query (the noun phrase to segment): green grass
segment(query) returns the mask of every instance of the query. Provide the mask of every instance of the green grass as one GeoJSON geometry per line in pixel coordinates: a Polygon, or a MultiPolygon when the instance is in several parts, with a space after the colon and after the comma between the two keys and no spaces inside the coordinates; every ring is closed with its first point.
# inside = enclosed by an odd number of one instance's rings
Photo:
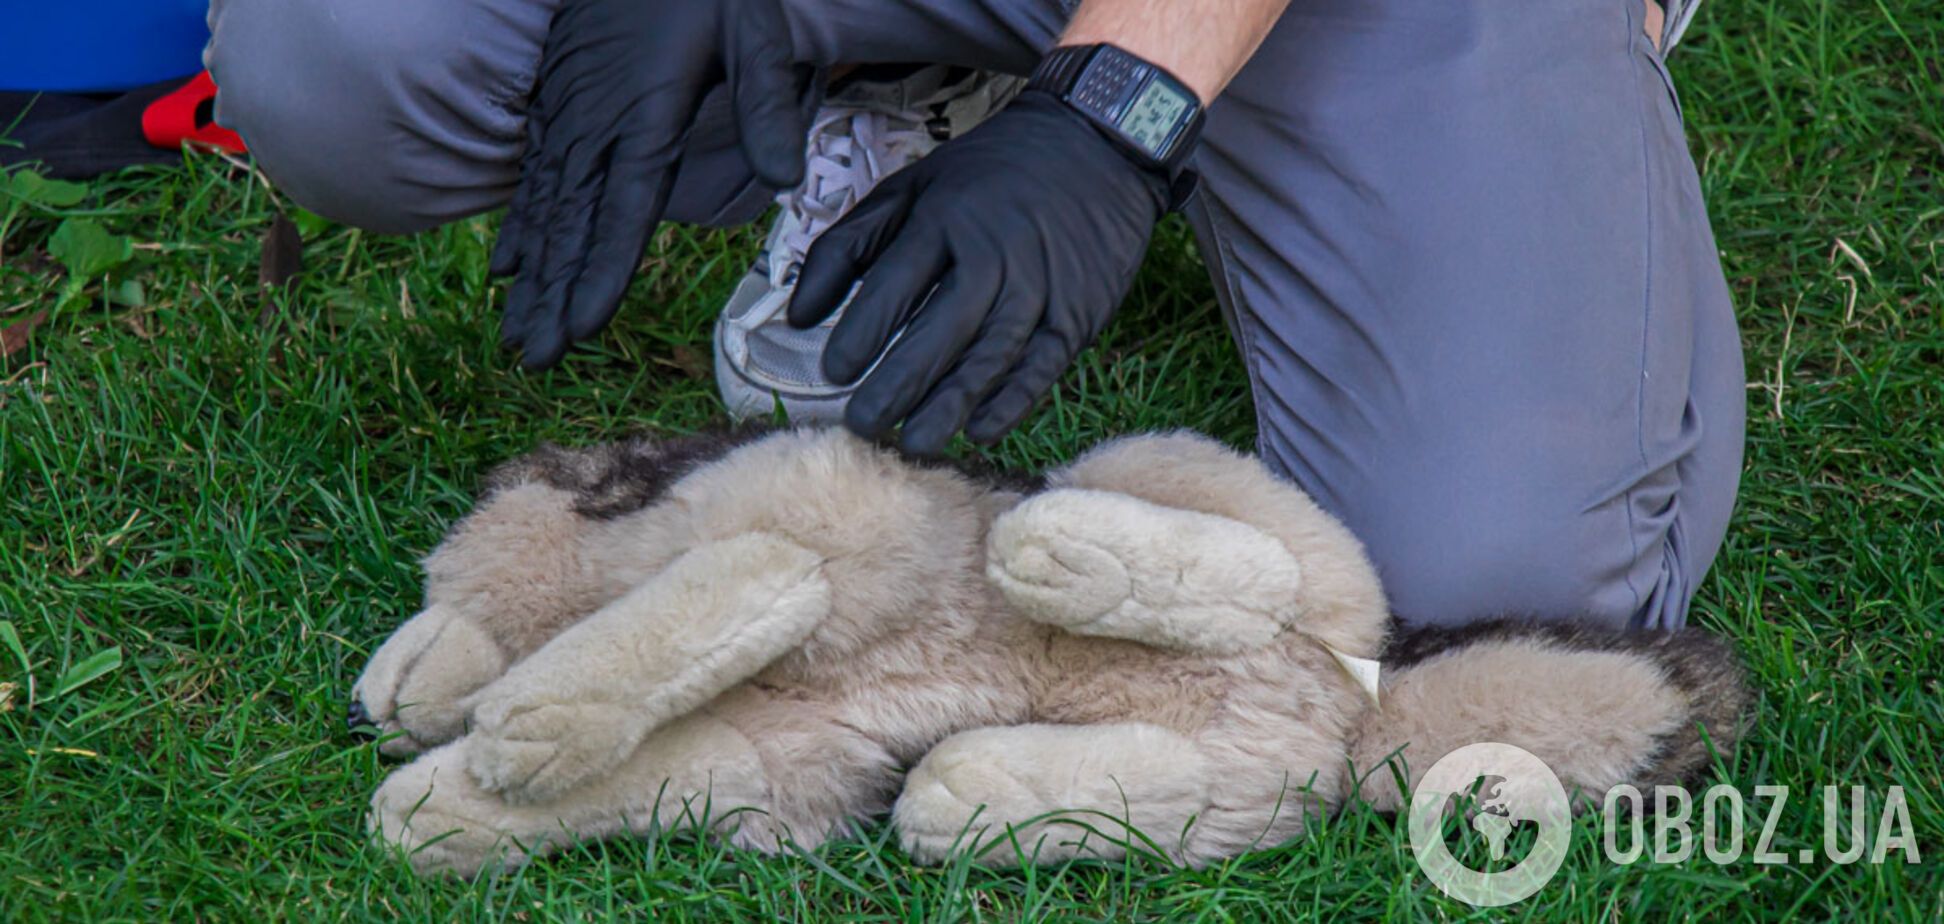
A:
{"type": "MultiPolygon", "coordinates": [[[[72,206],[26,207],[0,199],[0,328],[68,297],[22,352],[0,362],[0,621],[0,785],[0,920],[380,918],[600,919],[619,913],[683,920],[1014,918],[1497,918],[1444,899],[1417,874],[1398,821],[1352,810],[1304,841],[1194,873],[1147,862],[1008,873],[910,867],[881,831],[804,856],[768,860],[687,838],[590,847],[509,875],[471,883],[421,882],[362,837],[362,807],[386,764],[339,732],[345,692],[368,651],[416,604],[417,559],[461,512],[481,468],[546,438],[583,442],[634,428],[696,429],[719,416],[707,367],[709,321],[750,255],[757,233],[664,235],[614,332],[560,372],[522,375],[495,343],[496,288],[483,277],[492,226],[481,220],[402,240],[314,227],[296,287],[266,304],[256,281],[259,244],[274,202],[265,188],[217,159],[195,158],[182,167],[104,179],[72,206]],[[140,245],[106,282],[67,280],[47,250],[64,219],[87,219],[140,245]]],[[[1737,641],[1761,694],[1756,729],[1718,769],[1728,783],[1795,785],[1774,849],[1821,845],[1815,784],[1858,784],[1906,787],[1923,864],[1612,866],[1599,855],[1596,829],[1583,823],[1560,878],[1509,914],[1534,919],[1944,919],[1944,734],[1944,170],[1944,9],[1924,0],[1712,2],[1674,64],[1748,347],[1749,457],[1740,512],[1694,618],[1737,641]]],[[[1188,241],[1177,227],[1159,240],[1127,311],[1048,408],[999,450],[1010,462],[1044,465],[1113,432],[1186,425],[1244,444],[1252,434],[1245,384],[1188,241]]]]}

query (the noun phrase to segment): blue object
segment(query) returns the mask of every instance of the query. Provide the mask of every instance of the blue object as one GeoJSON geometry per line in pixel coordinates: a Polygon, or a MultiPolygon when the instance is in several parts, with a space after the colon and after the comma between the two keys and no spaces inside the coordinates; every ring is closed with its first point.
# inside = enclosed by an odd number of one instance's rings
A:
{"type": "Polygon", "coordinates": [[[209,0],[16,0],[0,6],[0,91],[110,92],[193,74],[201,70],[200,53],[208,37],[206,18],[209,0]]]}

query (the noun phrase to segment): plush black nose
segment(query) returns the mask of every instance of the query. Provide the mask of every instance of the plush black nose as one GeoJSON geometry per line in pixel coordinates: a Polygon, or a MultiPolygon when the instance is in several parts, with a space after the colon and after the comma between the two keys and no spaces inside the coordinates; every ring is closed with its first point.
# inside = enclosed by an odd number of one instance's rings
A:
{"type": "Polygon", "coordinates": [[[361,701],[354,700],[349,705],[346,712],[346,726],[354,735],[370,736],[374,734],[376,729],[376,724],[361,701]]]}

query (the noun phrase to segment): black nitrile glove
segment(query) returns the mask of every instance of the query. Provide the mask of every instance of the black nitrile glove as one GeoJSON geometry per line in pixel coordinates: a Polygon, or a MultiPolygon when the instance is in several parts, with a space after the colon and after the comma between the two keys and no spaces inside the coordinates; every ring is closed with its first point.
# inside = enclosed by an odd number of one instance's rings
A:
{"type": "Polygon", "coordinates": [[[797,327],[814,326],[838,307],[862,274],[856,296],[831,334],[823,360],[824,372],[838,384],[854,381],[886,354],[849,400],[845,423],[861,435],[878,436],[903,420],[902,445],[912,453],[937,453],[961,427],[976,442],[994,442],[1023,420],[1080,352],[1100,333],[1132,283],[1152,231],[1168,205],[1169,179],[1157,168],[1141,165],[1055,96],[1028,90],[990,120],[885,180],[809,249],[787,317],[797,327]]]}
{"type": "Polygon", "coordinates": [[[781,188],[801,182],[807,126],[798,98],[808,74],[792,64],[792,45],[778,0],[564,0],[547,35],[529,113],[529,140],[519,182],[491,260],[494,275],[516,275],[503,317],[503,341],[521,349],[528,368],[553,366],[572,342],[596,334],[611,319],[666,205],[687,133],[706,94],[727,81],[737,117],[743,154],[757,178],[781,188]]]}

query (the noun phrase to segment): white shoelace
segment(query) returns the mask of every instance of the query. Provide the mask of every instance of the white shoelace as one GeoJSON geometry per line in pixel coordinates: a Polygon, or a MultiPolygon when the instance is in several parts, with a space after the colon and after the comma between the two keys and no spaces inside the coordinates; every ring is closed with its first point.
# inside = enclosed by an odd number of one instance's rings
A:
{"type": "Polygon", "coordinates": [[[826,107],[814,121],[808,141],[805,181],[797,188],[781,194],[777,200],[792,218],[770,256],[773,284],[790,285],[814,240],[842,217],[885,176],[921,158],[937,144],[925,127],[926,114],[826,107]]]}

